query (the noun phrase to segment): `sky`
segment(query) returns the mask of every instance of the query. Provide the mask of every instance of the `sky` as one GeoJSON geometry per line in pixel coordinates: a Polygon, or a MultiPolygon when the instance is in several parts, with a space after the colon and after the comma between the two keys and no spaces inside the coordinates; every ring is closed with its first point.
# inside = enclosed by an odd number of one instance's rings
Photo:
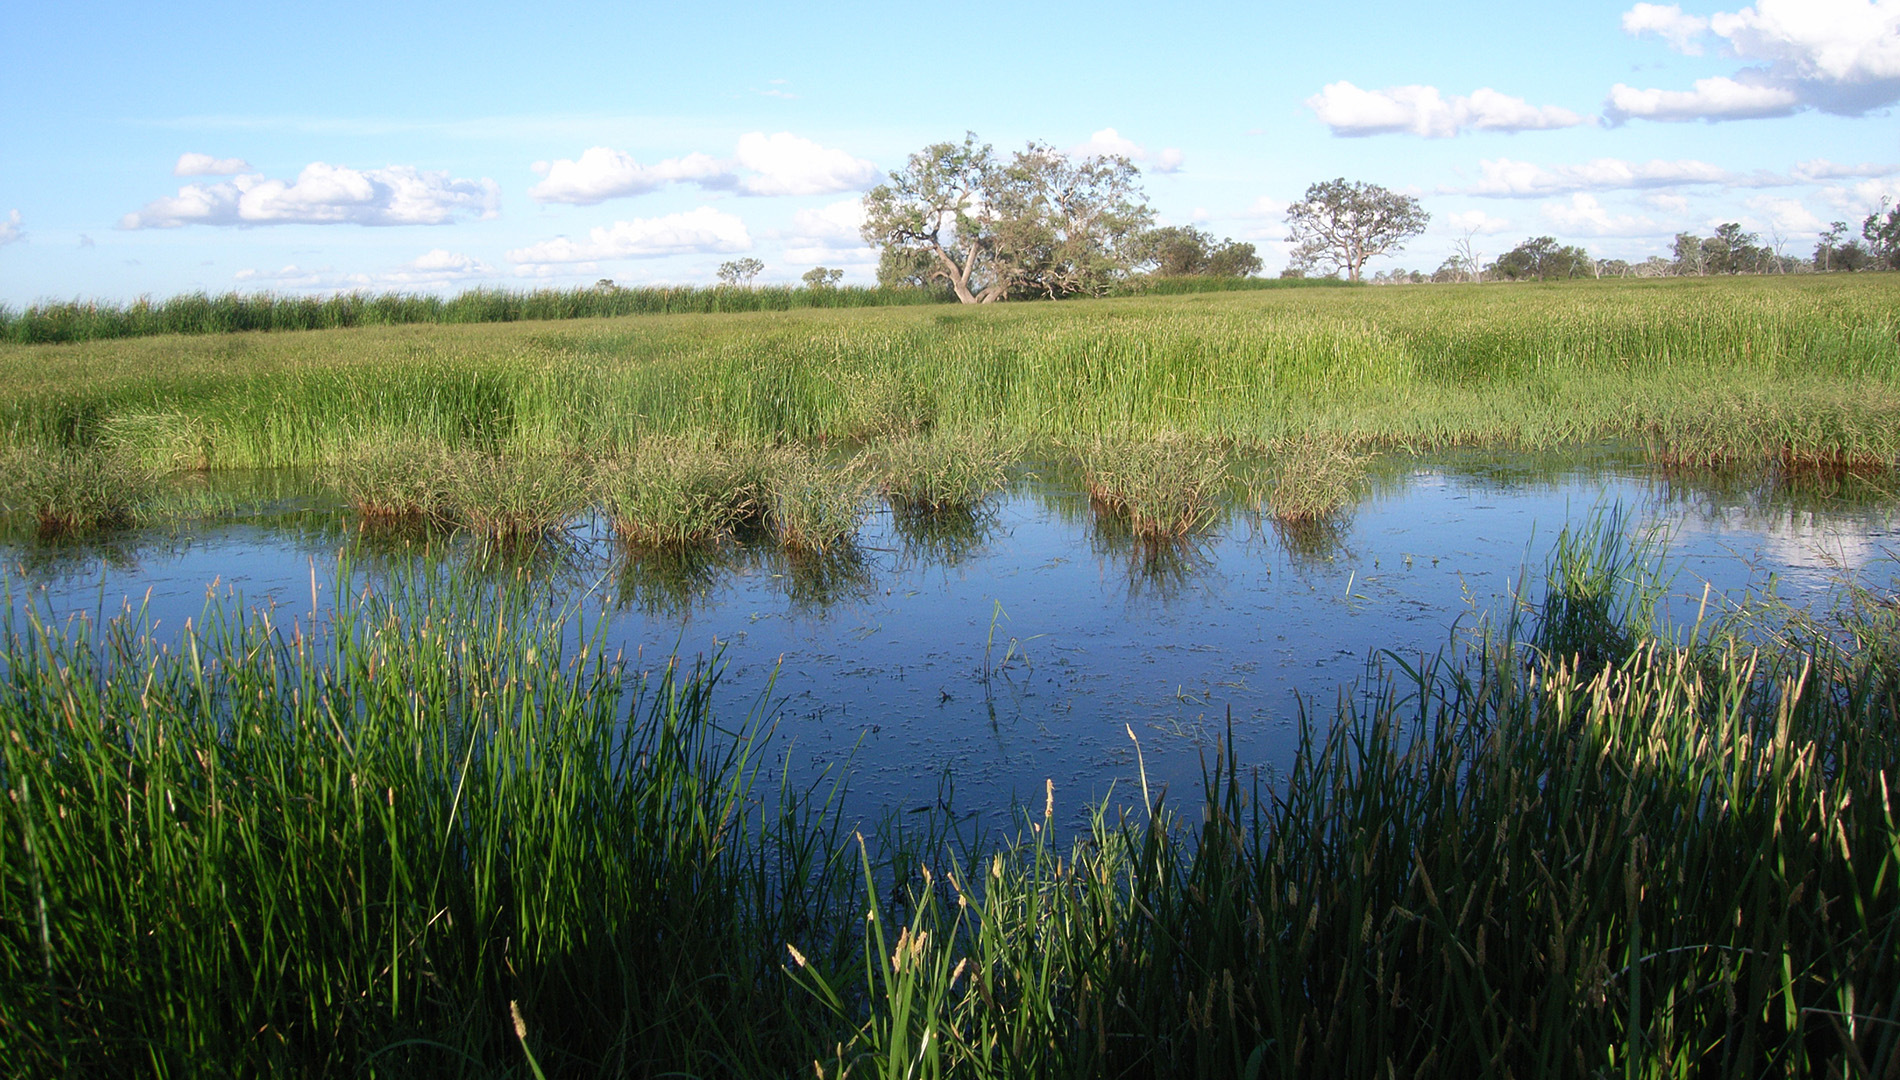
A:
{"type": "Polygon", "coordinates": [[[766,264],[759,281],[791,282],[820,264],[872,282],[876,255],[857,238],[858,199],[919,148],[972,133],[1005,153],[1035,139],[1075,154],[1122,153],[1136,162],[1157,219],[1255,243],[1270,274],[1286,263],[1284,208],[1315,182],[1343,176],[1414,195],[1432,216],[1428,231],[1370,269],[1434,269],[1466,237],[1484,259],[1540,234],[1631,262],[1669,251],[1674,234],[1736,221],[1788,254],[1811,254],[1818,232],[1900,197],[1900,0],[1759,0],[1755,5],[1477,2],[1033,5],[940,11],[881,3],[768,4],[178,3],[21,0],[0,32],[0,303],[169,296],[181,292],[459,291],[467,288],[711,283],[721,262],[749,256],[766,264]]]}

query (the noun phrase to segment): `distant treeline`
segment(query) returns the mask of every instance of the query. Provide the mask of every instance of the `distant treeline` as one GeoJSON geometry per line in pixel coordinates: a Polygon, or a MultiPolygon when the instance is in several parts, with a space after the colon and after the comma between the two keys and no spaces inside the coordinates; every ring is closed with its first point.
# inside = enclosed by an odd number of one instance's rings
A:
{"type": "MultiPolygon", "coordinates": [[[[483,323],[693,313],[727,313],[817,308],[908,306],[955,302],[948,289],[865,287],[726,286],[626,287],[599,285],[585,288],[518,291],[479,288],[450,297],[421,293],[340,293],[327,296],[297,296],[268,293],[183,294],[158,302],[144,297],[127,304],[90,301],[42,302],[17,312],[0,304],[0,341],[23,344],[73,342],[169,334],[214,334],[253,331],[292,331],[409,324],[483,323]]],[[[1245,290],[1342,282],[1324,280],[1289,281],[1245,278],[1137,276],[1113,290],[1119,295],[1245,290]]]]}

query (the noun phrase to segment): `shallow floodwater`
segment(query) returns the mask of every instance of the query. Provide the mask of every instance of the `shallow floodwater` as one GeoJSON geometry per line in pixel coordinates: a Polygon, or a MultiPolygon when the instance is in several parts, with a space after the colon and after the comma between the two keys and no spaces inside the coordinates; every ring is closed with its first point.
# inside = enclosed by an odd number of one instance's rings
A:
{"type": "MultiPolygon", "coordinates": [[[[1296,745],[1300,709],[1330,717],[1341,694],[1364,692],[1369,666],[1384,650],[1409,660],[1447,648],[1455,633],[1501,615],[1520,581],[1534,598],[1546,557],[1561,530],[1619,507],[1630,530],[1663,536],[1677,622],[1694,622],[1708,583],[1718,601],[1768,584],[1793,603],[1823,604],[1845,573],[1880,588],[1898,577],[1895,501],[1862,482],[1792,489],[1760,477],[1657,476],[1629,457],[1608,453],[1561,459],[1445,456],[1382,461],[1363,500],[1330,527],[1290,535],[1250,515],[1236,515],[1177,549],[1145,551],[1096,519],[1079,493],[1027,477],[975,518],[921,532],[884,510],[870,514],[854,548],[821,562],[794,563],[770,549],[741,547],[691,563],[628,562],[595,519],[537,558],[538,573],[590,611],[606,605],[612,642],[655,670],[671,656],[721,658],[723,713],[735,721],[770,693],[775,746],[801,780],[848,769],[851,805],[865,812],[933,804],[951,787],[956,808],[993,818],[1016,800],[1039,806],[1048,780],[1066,817],[1139,784],[1136,738],[1151,788],[1169,785],[1176,803],[1198,797],[1202,762],[1231,730],[1242,766],[1285,768],[1296,745]]],[[[15,542],[0,551],[12,573],[15,605],[34,594],[57,611],[108,615],[143,600],[162,631],[200,613],[210,592],[300,615],[330,594],[340,550],[355,541],[333,506],[292,493],[257,514],[161,535],[123,536],[77,547],[15,542]]],[[[351,556],[361,576],[415,555],[387,542],[351,556]]]]}

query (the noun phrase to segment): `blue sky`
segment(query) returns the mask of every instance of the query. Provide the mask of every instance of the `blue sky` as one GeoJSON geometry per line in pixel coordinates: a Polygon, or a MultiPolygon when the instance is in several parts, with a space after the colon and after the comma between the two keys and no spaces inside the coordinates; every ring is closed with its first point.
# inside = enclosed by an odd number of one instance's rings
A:
{"type": "Polygon", "coordinates": [[[1666,251],[1673,233],[1735,220],[1803,255],[1830,220],[1858,221],[1900,188],[1900,0],[1769,0],[1740,4],[1504,3],[1096,5],[900,11],[892,4],[144,4],[27,0],[7,18],[0,58],[0,303],[220,291],[420,290],[711,281],[719,262],[749,254],[768,266],[761,280],[790,281],[819,263],[868,282],[875,260],[855,239],[855,200],[913,150],[972,131],[1004,151],[1036,139],[1081,153],[1108,149],[1135,157],[1160,218],[1256,242],[1271,272],[1284,263],[1282,209],[1312,182],[1342,175],[1414,193],[1434,216],[1430,232],[1373,268],[1433,269],[1468,231],[1486,258],[1542,233],[1631,261],[1666,251]]]}

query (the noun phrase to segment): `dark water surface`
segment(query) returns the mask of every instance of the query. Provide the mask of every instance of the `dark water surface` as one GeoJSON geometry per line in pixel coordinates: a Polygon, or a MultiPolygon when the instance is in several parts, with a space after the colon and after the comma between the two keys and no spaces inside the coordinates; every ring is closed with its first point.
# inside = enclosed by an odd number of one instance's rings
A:
{"type": "MultiPolygon", "coordinates": [[[[594,519],[538,559],[537,572],[587,610],[609,608],[611,640],[651,670],[671,656],[724,658],[726,716],[752,710],[771,682],[777,747],[801,778],[848,767],[852,804],[867,811],[933,804],[947,776],[959,808],[994,816],[1016,798],[1039,806],[1048,779],[1065,816],[1138,785],[1135,735],[1151,786],[1170,785],[1176,800],[1197,797],[1202,757],[1223,739],[1229,717],[1242,764],[1285,768],[1294,750],[1300,701],[1330,716],[1341,693],[1363,692],[1369,663],[1385,649],[1408,659],[1437,652],[1484,617],[1499,618],[1520,580],[1536,595],[1544,562],[1560,531],[1618,506],[1631,528],[1665,538],[1676,622],[1694,622],[1708,582],[1718,602],[1768,584],[1796,604],[1824,604],[1844,574],[1887,588],[1898,576],[1895,501],[1868,482],[1787,484],[1766,476],[1655,475],[1629,456],[1606,453],[1558,458],[1471,456],[1387,459],[1376,468],[1369,495],[1332,526],[1291,535],[1250,515],[1235,515],[1178,549],[1147,551],[1095,518],[1079,493],[1027,478],[975,519],[924,527],[872,512],[852,549],[824,561],[797,563],[766,547],[741,547],[693,562],[628,562],[594,519]]],[[[35,595],[58,612],[110,613],[145,598],[162,631],[202,612],[208,593],[279,603],[285,616],[309,612],[314,580],[320,606],[332,590],[340,551],[357,540],[333,506],[293,495],[238,520],[72,547],[17,540],[1,549],[17,604],[35,595]]],[[[388,542],[352,553],[361,576],[413,555],[388,542]]]]}

